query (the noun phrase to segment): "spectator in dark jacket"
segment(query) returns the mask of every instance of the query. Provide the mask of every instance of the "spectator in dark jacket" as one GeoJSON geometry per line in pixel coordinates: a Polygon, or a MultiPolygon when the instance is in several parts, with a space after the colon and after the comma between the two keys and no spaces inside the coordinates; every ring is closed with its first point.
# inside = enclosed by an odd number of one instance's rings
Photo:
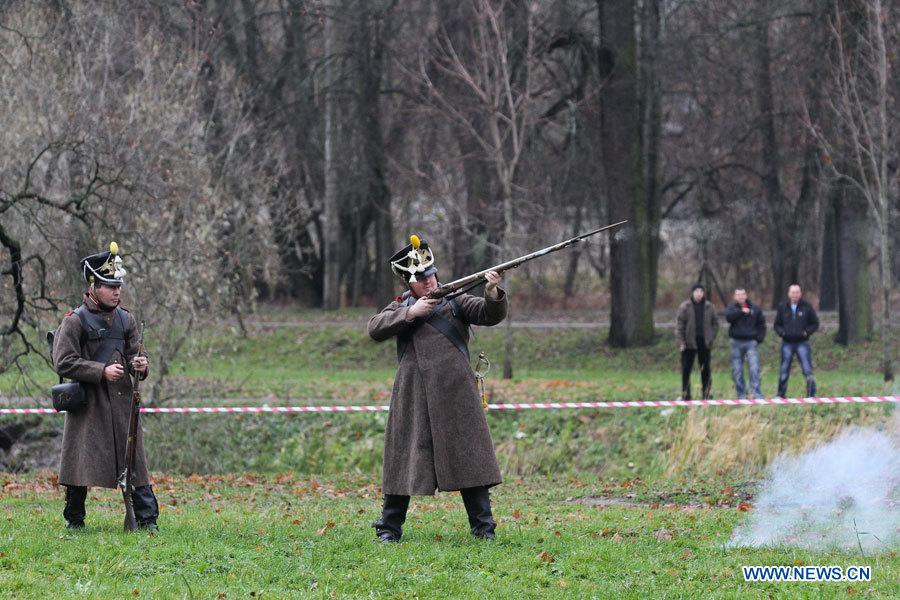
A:
{"type": "Polygon", "coordinates": [[[682,399],[691,400],[690,379],[695,357],[699,359],[701,374],[703,399],[711,398],[711,384],[710,351],[718,330],[718,321],[713,304],[705,299],[705,289],[699,282],[693,286],[690,299],[683,302],[679,308],[676,325],[676,338],[681,354],[682,378],[682,399]]]}
{"type": "Polygon", "coordinates": [[[765,318],[761,309],[749,301],[746,290],[742,288],[737,288],[734,293],[734,302],[727,307],[725,317],[729,325],[729,336],[731,340],[731,360],[733,380],[735,384],[737,397],[742,399],[746,398],[747,390],[745,382],[743,364],[745,355],[748,362],[750,389],[755,399],[763,398],[760,383],[760,366],[757,345],[764,340],[766,329],[765,318]]]}
{"type": "Polygon", "coordinates": [[[778,392],[778,397],[786,397],[790,370],[794,354],[798,356],[802,371],[807,381],[807,397],[814,397],[816,393],[816,387],[814,378],[809,340],[810,336],[819,329],[819,321],[815,311],[810,303],[802,299],[802,291],[799,285],[793,284],[789,288],[787,301],[780,304],[778,308],[774,324],[774,330],[782,338],[781,359],[778,392]]]}

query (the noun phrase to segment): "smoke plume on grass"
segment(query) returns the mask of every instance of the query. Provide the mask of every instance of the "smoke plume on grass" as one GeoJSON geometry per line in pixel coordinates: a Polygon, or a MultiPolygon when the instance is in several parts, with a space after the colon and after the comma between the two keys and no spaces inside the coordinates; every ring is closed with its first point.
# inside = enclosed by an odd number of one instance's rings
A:
{"type": "Polygon", "coordinates": [[[830,442],[798,456],[781,455],[772,465],[750,518],[733,532],[729,546],[765,546],[788,545],[817,550],[837,549],[875,552],[896,548],[900,539],[900,451],[897,432],[899,419],[895,416],[887,432],[856,428],[847,430],[830,442]]]}

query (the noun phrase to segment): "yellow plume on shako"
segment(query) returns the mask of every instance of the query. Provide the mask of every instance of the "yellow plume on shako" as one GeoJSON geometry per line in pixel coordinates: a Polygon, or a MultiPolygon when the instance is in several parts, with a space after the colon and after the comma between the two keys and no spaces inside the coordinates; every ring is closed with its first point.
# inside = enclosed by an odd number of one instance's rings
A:
{"type": "Polygon", "coordinates": [[[409,237],[411,245],[415,249],[419,249],[421,244],[420,238],[416,235],[414,234],[409,237]]]}
{"type": "Polygon", "coordinates": [[[109,250],[110,254],[114,256],[118,254],[119,250],[118,244],[114,241],[112,241],[109,246],[109,250]]]}

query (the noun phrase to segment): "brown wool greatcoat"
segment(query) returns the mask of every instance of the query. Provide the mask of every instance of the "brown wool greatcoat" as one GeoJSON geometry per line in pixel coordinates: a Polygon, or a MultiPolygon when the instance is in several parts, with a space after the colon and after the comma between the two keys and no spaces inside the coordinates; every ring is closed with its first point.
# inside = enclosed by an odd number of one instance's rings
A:
{"type": "MultiPolygon", "coordinates": [[[[436,489],[449,491],[472,487],[498,485],[502,480],[473,371],[465,356],[447,337],[422,318],[407,322],[408,307],[396,300],[371,318],[368,324],[368,333],[373,340],[380,342],[401,334],[411,334],[411,339],[400,362],[394,383],[385,437],[382,493],[401,495],[433,495],[436,489]]],[[[496,301],[465,294],[456,299],[461,313],[454,317],[450,302],[437,307],[468,343],[468,325],[492,326],[500,323],[508,313],[506,292],[498,287],[499,297],[496,301]]]]}
{"type": "MultiPolygon", "coordinates": [[[[138,353],[139,334],[134,316],[127,312],[125,357],[116,351],[107,364],[118,363],[126,367],[126,376],[115,382],[106,381],[101,377],[106,364],[89,360],[85,357],[94,355],[100,345],[101,340],[87,340],[84,355],[80,345],[82,326],[77,314],[70,313],[63,319],[55,338],[53,355],[54,367],[61,376],[79,381],[84,386],[87,406],[75,413],[66,413],[59,476],[59,484],[66,485],[117,488],[117,479],[124,467],[125,448],[128,432],[133,387],[127,366],[138,353]]],[[[143,447],[141,426],[139,421],[136,446],[134,486],[142,486],[150,484],[143,447]]],[[[103,311],[89,297],[85,297],[85,306],[93,313],[101,312],[111,324],[116,311],[103,311]]]]}

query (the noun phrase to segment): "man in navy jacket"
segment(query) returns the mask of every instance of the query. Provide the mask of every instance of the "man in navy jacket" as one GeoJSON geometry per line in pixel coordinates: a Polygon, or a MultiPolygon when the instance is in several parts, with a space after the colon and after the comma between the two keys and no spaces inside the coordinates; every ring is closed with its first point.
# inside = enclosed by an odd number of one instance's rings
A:
{"type": "Polygon", "coordinates": [[[750,389],[755,399],[759,399],[763,397],[760,385],[760,366],[757,345],[763,341],[766,333],[766,327],[765,318],[760,307],[750,302],[745,289],[737,288],[734,293],[734,302],[726,308],[726,321],[730,324],[728,333],[731,340],[731,354],[732,374],[736,389],[737,398],[746,398],[747,390],[744,377],[743,360],[746,355],[749,369],[750,389]]]}
{"type": "Polygon", "coordinates": [[[789,287],[788,300],[779,305],[774,324],[775,331],[782,338],[781,361],[778,392],[778,397],[786,397],[788,382],[793,356],[797,355],[804,375],[807,382],[807,397],[814,397],[816,393],[816,387],[813,372],[809,337],[819,329],[819,321],[815,311],[810,303],[802,299],[802,291],[799,285],[794,284],[789,287]]]}

